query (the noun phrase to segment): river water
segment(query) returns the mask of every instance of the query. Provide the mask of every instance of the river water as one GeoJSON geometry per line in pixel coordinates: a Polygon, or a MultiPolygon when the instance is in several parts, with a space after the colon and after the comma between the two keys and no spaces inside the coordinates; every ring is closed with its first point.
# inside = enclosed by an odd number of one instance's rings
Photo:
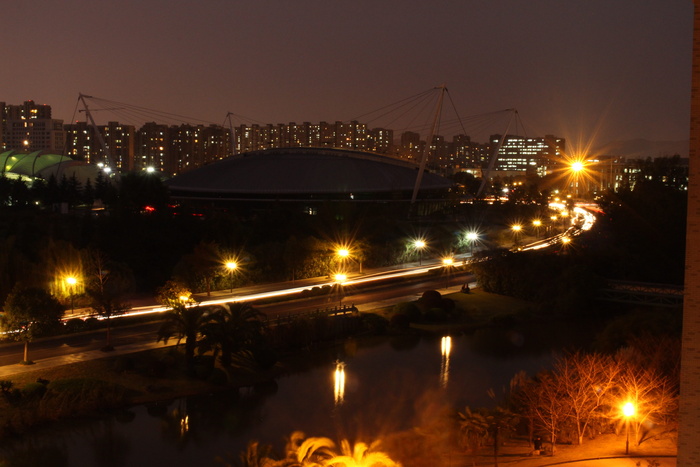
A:
{"type": "Polygon", "coordinates": [[[521,370],[531,374],[551,366],[553,355],[549,348],[543,348],[536,335],[489,331],[472,335],[389,338],[346,342],[344,348],[309,354],[304,366],[269,383],[250,388],[133,407],[103,418],[64,423],[15,442],[2,451],[9,465],[37,465],[91,467],[164,465],[169,467],[222,465],[214,462],[218,456],[235,462],[250,440],[274,446],[277,451],[281,450],[285,440],[293,431],[300,430],[308,436],[322,436],[337,440],[344,438],[369,442],[390,433],[420,425],[431,413],[446,405],[461,410],[466,406],[477,407],[494,405],[487,392],[491,388],[497,396],[502,394],[512,377],[521,370]]]}

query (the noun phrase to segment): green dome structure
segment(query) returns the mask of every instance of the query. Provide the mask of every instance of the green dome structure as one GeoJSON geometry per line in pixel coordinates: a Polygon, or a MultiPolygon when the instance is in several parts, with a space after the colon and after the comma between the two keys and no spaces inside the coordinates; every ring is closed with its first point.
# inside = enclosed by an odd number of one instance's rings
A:
{"type": "Polygon", "coordinates": [[[64,177],[70,178],[75,177],[79,182],[84,183],[89,179],[95,180],[99,169],[82,161],[77,161],[66,156],[38,151],[27,153],[11,150],[0,153],[0,176],[5,176],[10,178],[31,179],[39,178],[47,180],[53,176],[57,179],[64,177]]]}

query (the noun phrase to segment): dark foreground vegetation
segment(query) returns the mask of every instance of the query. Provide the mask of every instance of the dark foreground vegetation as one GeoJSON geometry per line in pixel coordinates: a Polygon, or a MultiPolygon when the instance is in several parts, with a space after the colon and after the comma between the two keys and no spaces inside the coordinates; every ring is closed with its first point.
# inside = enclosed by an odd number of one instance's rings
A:
{"type": "MultiPolygon", "coordinates": [[[[441,295],[438,291],[428,291],[417,301],[400,304],[369,314],[352,314],[341,318],[321,317],[300,319],[275,328],[266,328],[255,309],[234,303],[221,308],[175,308],[163,323],[159,338],[182,339],[180,346],[70,365],[52,370],[33,372],[1,383],[4,437],[16,437],[36,426],[58,419],[110,413],[116,408],[198,394],[248,387],[264,392],[274,386],[275,377],[314,366],[313,354],[333,346],[347,347],[349,340],[377,339],[381,337],[419,335],[434,327],[441,333],[469,332],[475,350],[492,356],[559,350],[560,356],[551,370],[537,375],[514,374],[511,386],[502,392],[498,387],[492,392],[493,404],[487,407],[444,407],[418,431],[408,433],[395,433],[382,440],[381,448],[367,443],[365,455],[380,452],[393,462],[414,466],[429,466],[445,448],[477,457],[489,452],[499,456],[499,446],[506,446],[516,439],[543,440],[542,449],[551,453],[559,444],[583,443],[602,434],[619,432],[622,423],[620,405],[631,398],[638,408],[633,443],[643,443],[655,437],[672,435],[676,421],[680,310],[609,308],[594,310],[577,318],[556,319],[541,313],[535,303],[489,294],[477,289],[468,294],[441,295]],[[226,322],[241,345],[226,356],[227,350],[206,329],[208,324],[226,322]],[[201,331],[188,346],[184,322],[179,328],[183,310],[191,310],[201,331]],[[511,337],[515,334],[523,336],[524,345],[511,337]],[[656,329],[656,333],[640,332],[639,328],[656,329]]],[[[282,462],[289,453],[275,453],[272,447],[253,442],[245,455],[282,462]]],[[[340,445],[329,451],[305,451],[303,465],[326,462],[343,452],[340,445]]],[[[246,465],[235,456],[221,454],[230,465],[246,465]]],[[[297,444],[307,440],[299,432],[292,437],[297,444]]]]}
{"type": "MultiPolygon", "coordinates": [[[[575,238],[572,244],[534,253],[498,249],[514,240],[505,232],[512,221],[546,214],[544,190],[526,187],[538,196],[522,197],[497,205],[455,203],[425,218],[409,221],[394,215],[385,207],[333,206],[312,217],[276,204],[259,211],[169,205],[162,183],[136,175],[124,177],[120,186],[97,186],[110,209],[98,213],[80,206],[89,206],[89,199],[72,199],[76,187],[47,184],[39,209],[29,202],[4,203],[0,210],[0,298],[4,304],[3,327],[22,331],[12,335],[28,344],[34,337],[61,329],[57,309],[89,307],[106,320],[105,350],[110,350],[110,318],[128,308],[133,293],[158,294],[169,310],[157,339],[183,342],[174,350],[109,358],[87,370],[66,367],[52,374],[29,374],[32,378],[1,382],[4,435],[20,434],[38,423],[136,403],[272,380],[290,356],[355,337],[451,329],[473,333],[482,350],[508,354],[525,350],[512,345],[512,330],[540,333],[557,342],[561,355],[553,369],[539,375],[515,375],[511,388],[493,396],[493,407],[451,407],[433,427],[403,438],[430,454],[443,445],[430,435],[448,426],[449,443],[475,455],[488,444],[498,456],[498,447],[513,434],[546,441],[550,452],[561,442],[577,443],[620,427],[620,404],[627,400],[636,404],[637,443],[663,432],[673,432],[677,411],[680,310],[606,305],[598,301],[598,289],[610,279],[682,284],[683,271],[686,193],[653,177],[600,198],[601,212],[593,230],[575,238]],[[217,307],[189,307],[192,293],[262,282],[328,275],[339,266],[349,266],[334,255],[338,245],[351,245],[354,266],[374,267],[470,250],[464,235],[469,229],[480,229],[479,260],[470,265],[484,291],[526,300],[528,305],[516,311],[485,315],[457,299],[429,291],[418,301],[375,314],[305,319],[267,328],[256,309],[232,303],[217,307]],[[417,251],[411,244],[414,238],[427,238],[431,251],[417,251]],[[578,331],[579,339],[558,339],[566,328],[578,331]],[[235,272],[222,267],[231,258],[243,266],[235,272]],[[70,206],[66,214],[48,207],[63,202],[70,206]]],[[[418,447],[409,458],[404,450],[390,453],[405,465],[421,466],[418,447]]],[[[251,456],[274,458],[270,450],[256,444],[249,449],[251,456]]],[[[11,200],[29,199],[18,185],[12,184],[11,200]]],[[[329,462],[329,457],[320,450],[305,461],[329,462]]]]}

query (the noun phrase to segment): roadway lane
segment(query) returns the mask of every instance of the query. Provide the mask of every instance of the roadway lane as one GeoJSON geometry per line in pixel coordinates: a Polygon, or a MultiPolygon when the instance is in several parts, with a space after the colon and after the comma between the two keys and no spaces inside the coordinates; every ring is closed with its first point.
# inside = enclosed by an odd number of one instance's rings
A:
{"type": "MultiPolygon", "coordinates": [[[[451,274],[449,278],[437,276],[402,281],[388,285],[375,285],[363,291],[354,286],[344,287],[346,294],[342,303],[359,305],[401,298],[411,299],[427,290],[444,290],[448,284],[453,287],[472,279],[470,274],[462,273],[460,274],[451,274]]],[[[40,339],[29,344],[29,358],[36,361],[44,358],[69,355],[102,348],[106,343],[106,329],[40,339]]],[[[337,298],[324,296],[265,305],[250,303],[270,317],[323,309],[337,305],[337,298]]],[[[158,321],[124,326],[112,327],[112,340],[115,347],[131,344],[151,343],[155,341],[157,330],[160,325],[158,321]]],[[[23,351],[24,347],[22,343],[8,343],[0,346],[0,366],[16,364],[23,359],[23,351]]],[[[153,318],[158,319],[157,315],[153,318]]]]}

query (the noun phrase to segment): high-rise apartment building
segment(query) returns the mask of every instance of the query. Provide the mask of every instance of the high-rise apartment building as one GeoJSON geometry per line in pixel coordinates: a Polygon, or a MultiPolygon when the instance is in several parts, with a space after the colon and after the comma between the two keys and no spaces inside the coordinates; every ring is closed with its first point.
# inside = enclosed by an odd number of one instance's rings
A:
{"type": "Polygon", "coordinates": [[[46,151],[62,154],[65,144],[65,134],[62,127],[64,121],[51,118],[51,107],[47,105],[38,105],[31,101],[26,101],[20,105],[8,105],[0,102],[0,110],[2,114],[0,126],[0,146],[3,150],[11,149],[30,152],[37,151],[46,151]]]}
{"type": "Polygon", "coordinates": [[[541,176],[551,173],[562,163],[560,161],[565,150],[565,140],[551,135],[543,137],[532,137],[492,135],[489,141],[491,148],[491,154],[496,154],[497,159],[494,167],[496,171],[509,172],[514,175],[531,171],[541,176]]]}
{"type": "Polygon", "coordinates": [[[367,129],[367,141],[366,150],[381,154],[391,154],[394,145],[393,140],[393,131],[391,130],[381,128],[367,129]]]}
{"type": "MultiPolygon", "coordinates": [[[[217,125],[211,125],[207,127],[200,125],[195,126],[183,124],[179,126],[172,126],[168,129],[169,135],[169,145],[168,158],[172,160],[168,165],[175,169],[175,173],[181,173],[227,157],[231,155],[230,144],[230,130],[217,125]]],[[[269,135],[277,135],[277,132],[270,132],[269,135]]]]}
{"type": "Polygon", "coordinates": [[[353,121],[346,123],[338,121],[332,123],[324,122],[313,124],[306,122],[300,125],[293,122],[288,124],[264,125],[255,124],[251,125],[241,125],[235,128],[235,148],[237,153],[276,148],[293,147],[317,147],[340,148],[359,150],[367,150],[371,146],[379,149],[383,152],[389,152],[392,145],[393,132],[381,128],[373,129],[368,129],[366,124],[353,121]]]}
{"type": "Polygon", "coordinates": [[[425,148],[425,141],[422,141],[419,133],[409,131],[401,133],[399,146],[397,150],[397,154],[400,158],[419,163],[425,148]]]}
{"type": "Polygon", "coordinates": [[[123,125],[116,122],[110,122],[106,125],[97,126],[98,136],[95,132],[95,127],[86,122],[76,122],[72,124],[63,125],[66,135],[66,148],[65,153],[71,158],[93,164],[103,163],[110,165],[114,164],[114,168],[124,171],[133,170],[135,153],[135,127],[130,125],[123,125]]]}
{"type": "Polygon", "coordinates": [[[168,125],[151,122],[146,122],[138,131],[136,135],[135,164],[135,170],[151,167],[159,171],[170,174],[176,174],[178,165],[170,156],[170,134],[168,125]]]}

